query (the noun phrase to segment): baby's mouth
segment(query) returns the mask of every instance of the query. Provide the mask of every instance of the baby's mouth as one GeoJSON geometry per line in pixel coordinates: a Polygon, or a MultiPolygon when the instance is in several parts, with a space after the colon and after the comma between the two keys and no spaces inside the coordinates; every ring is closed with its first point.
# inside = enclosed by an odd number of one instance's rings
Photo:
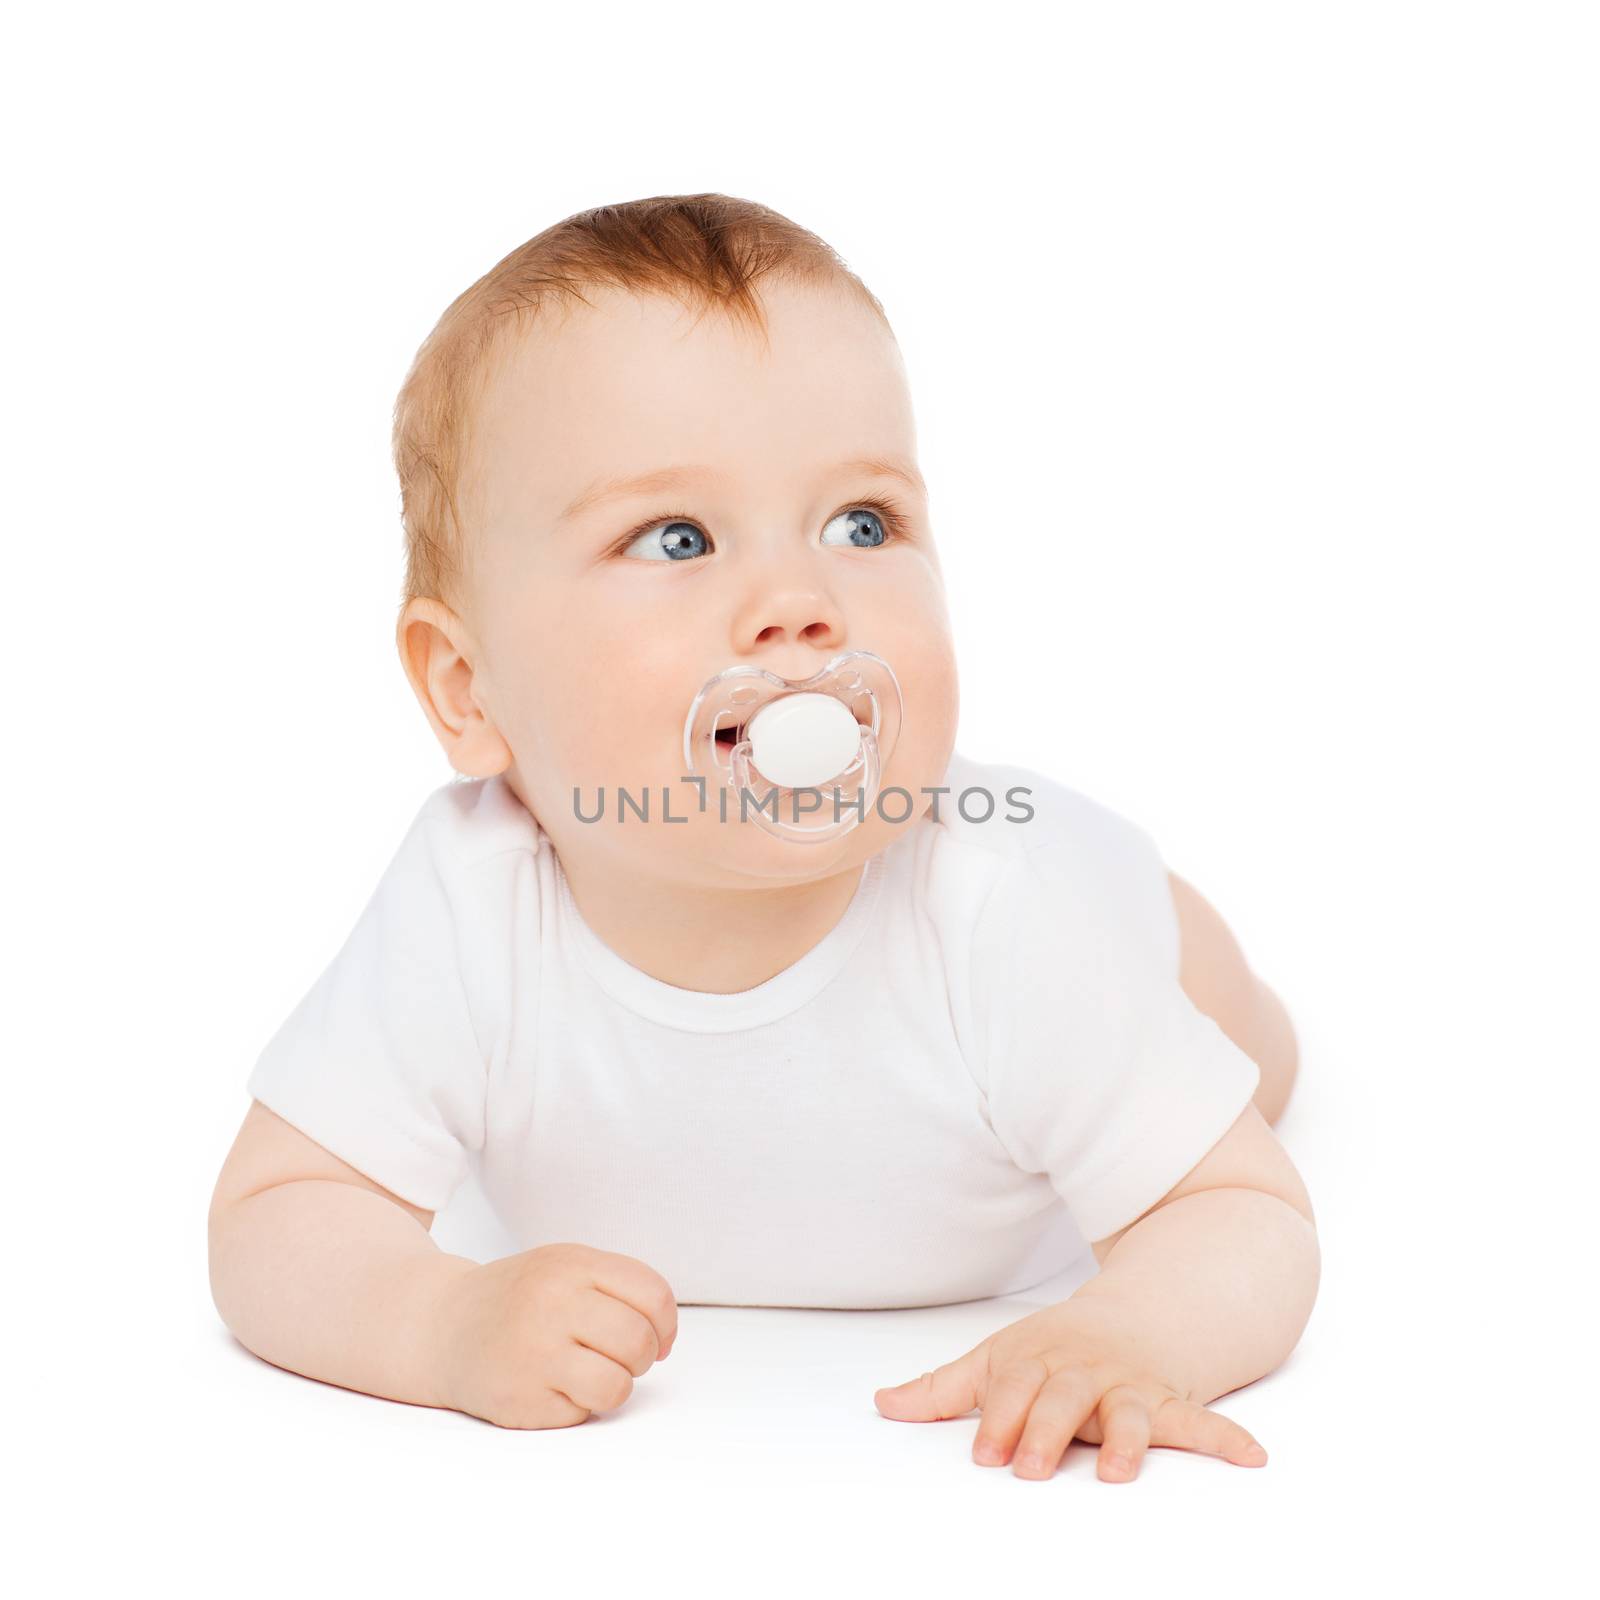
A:
{"type": "MultiPolygon", "coordinates": [[[[716,742],[730,751],[744,739],[747,725],[747,721],[718,728],[715,736],[716,742]]],[[[864,728],[871,728],[871,711],[865,711],[859,706],[851,706],[850,708],[858,724],[864,728]]]]}

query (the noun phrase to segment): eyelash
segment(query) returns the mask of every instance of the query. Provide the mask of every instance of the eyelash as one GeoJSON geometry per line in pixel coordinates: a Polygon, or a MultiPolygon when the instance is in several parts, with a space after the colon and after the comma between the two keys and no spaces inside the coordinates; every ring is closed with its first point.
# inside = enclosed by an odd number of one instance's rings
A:
{"type": "MultiPolygon", "coordinates": [[[[888,536],[885,545],[907,538],[910,530],[908,516],[897,503],[886,498],[862,498],[850,502],[834,513],[834,518],[856,508],[873,510],[883,522],[888,536]]],[[[678,522],[687,522],[697,527],[702,526],[691,514],[671,512],[652,516],[616,541],[608,550],[607,555],[618,555],[643,534],[663,525],[678,522]]]]}

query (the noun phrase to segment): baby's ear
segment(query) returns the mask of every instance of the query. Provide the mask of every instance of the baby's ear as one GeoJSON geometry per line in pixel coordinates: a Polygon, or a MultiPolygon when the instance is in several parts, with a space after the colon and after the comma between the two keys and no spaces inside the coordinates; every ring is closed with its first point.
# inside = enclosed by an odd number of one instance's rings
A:
{"type": "Polygon", "coordinates": [[[512,763],[512,751],[473,694],[475,643],[465,623],[443,603],[429,598],[414,598],[407,603],[396,625],[396,643],[407,678],[454,770],[469,778],[489,777],[505,771],[512,763]]]}

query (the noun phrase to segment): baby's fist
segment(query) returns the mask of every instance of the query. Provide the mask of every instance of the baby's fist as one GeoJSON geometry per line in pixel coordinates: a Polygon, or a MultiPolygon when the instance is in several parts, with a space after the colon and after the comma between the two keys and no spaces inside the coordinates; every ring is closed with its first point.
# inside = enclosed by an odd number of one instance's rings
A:
{"type": "Polygon", "coordinates": [[[433,1333],[439,1403],[505,1427],[527,1429],[570,1426],[625,1403],[635,1380],[670,1349],[677,1331],[677,1307],[672,1288],[660,1274],[638,1259],[573,1243],[558,1242],[470,1268],[451,1281],[439,1301],[433,1333]]]}

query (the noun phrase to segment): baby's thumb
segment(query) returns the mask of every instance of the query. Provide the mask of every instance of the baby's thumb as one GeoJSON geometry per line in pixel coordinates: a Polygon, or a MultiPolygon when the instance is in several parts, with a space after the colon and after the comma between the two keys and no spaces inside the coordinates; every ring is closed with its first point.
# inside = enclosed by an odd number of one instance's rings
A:
{"type": "Polygon", "coordinates": [[[881,1414],[893,1420],[919,1421],[938,1420],[965,1415],[978,1404],[976,1384],[981,1357],[980,1351],[974,1351],[956,1361],[894,1387],[878,1389],[873,1398],[881,1414]]]}

